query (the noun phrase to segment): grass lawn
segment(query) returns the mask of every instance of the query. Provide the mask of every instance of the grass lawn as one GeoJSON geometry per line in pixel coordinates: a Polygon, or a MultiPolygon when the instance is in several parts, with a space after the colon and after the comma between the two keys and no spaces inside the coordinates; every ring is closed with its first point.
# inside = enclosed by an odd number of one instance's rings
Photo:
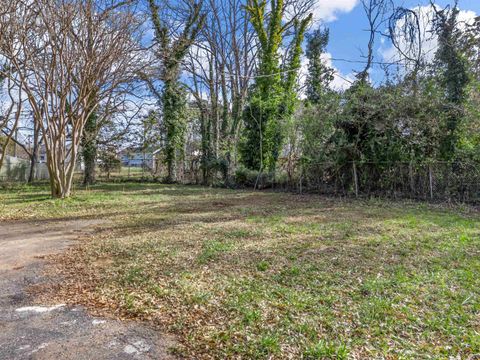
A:
{"type": "Polygon", "coordinates": [[[0,219],[25,219],[104,218],[108,221],[88,239],[66,254],[57,258],[57,267],[66,279],[56,291],[57,300],[79,302],[117,316],[145,319],[177,335],[180,342],[175,351],[189,358],[234,358],[257,359],[273,358],[310,359],[429,359],[466,358],[480,351],[480,214],[472,210],[457,208],[448,209],[413,203],[344,200],[314,196],[150,184],[114,184],[96,186],[87,191],[78,190],[73,198],[63,201],[49,199],[47,189],[39,187],[16,188],[0,191],[0,219]]]}

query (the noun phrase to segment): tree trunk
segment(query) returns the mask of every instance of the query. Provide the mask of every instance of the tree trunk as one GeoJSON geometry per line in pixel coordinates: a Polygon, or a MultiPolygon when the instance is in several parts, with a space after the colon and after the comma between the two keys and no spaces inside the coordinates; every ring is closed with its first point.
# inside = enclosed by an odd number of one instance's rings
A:
{"type": "Polygon", "coordinates": [[[36,174],[36,168],[38,161],[38,150],[34,149],[30,159],[30,167],[28,181],[26,181],[30,184],[32,184],[34,182],[36,174]]]}
{"type": "Polygon", "coordinates": [[[176,160],[172,160],[168,162],[167,167],[168,173],[166,181],[168,183],[175,183],[177,180],[177,167],[176,160]]]}
{"type": "Polygon", "coordinates": [[[51,194],[53,198],[59,198],[63,199],[69,197],[71,193],[81,137],[82,129],[73,129],[71,137],[71,142],[67,143],[67,138],[65,134],[61,134],[59,136],[48,138],[42,133],[46,151],[47,161],[51,190],[51,194]]]}
{"type": "Polygon", "coordinates": [[[201,108],[200,121],[201,119],[201,140],[202,156],[201,160],[202,174],[202,178],[203,185],[209,185],[211,176],[210,175],[210,169],[211,151],[211,123],[210,118],[208,113],[205,109],[201,108]]]}
{"type": "Polygon", "coordinates": [[[38,163],[39,149],[40,132],[40,128],[38,124],[34,121],[33,147],[30,160],[30,168],[28,182],[30,184],[34,182],[36,174],[36,167],[38,163]]]}
{"type": "Polygon", "coordinates": [[[64,199],[70,196],[71,193],[72,181],[67,178],[67,175],[58,169],[52,170],[49,165],[51,192],[52,198],[64,199]]]}
{"type": "Polygon", "coordinates": [[[84,175],[83,184],[86,185],[91,185],[95,183],[96,179],[95,162],[96,164],[96,146],[95,149],[94,154],[84,150],[83,152],[84,164],[85,168],[84,169],[84,175]]]}
{"type": "Polygon", "coordinates": [[[84,174],[83,185],[91,185],[95,183],[96,179],[96,175],[95,168],[97,153],[97,143],[96,139],[97,125],[97,116],[94,112],[88,119],[85,125],[82,140],[82,153],[85,167],[84,174]]]}

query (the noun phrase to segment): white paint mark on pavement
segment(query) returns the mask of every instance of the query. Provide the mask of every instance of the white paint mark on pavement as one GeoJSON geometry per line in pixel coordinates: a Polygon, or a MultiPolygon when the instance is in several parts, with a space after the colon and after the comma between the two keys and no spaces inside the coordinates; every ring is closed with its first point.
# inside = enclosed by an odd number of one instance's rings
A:
{"type": "Polygon", "coordinates": [[[136,341],[133,345],[141,352],[146,352],[150,350],[151,346],[147,344],[144,340],[138,340],[140,341],[136,341]]]}
{"type": "Polygon", "coordinates": [[[52,311],[60,308],[65,306],[65,304],[60,304],[55,306],[47,307],[37,306],[33,306],[18,308],[14,311],[19,312],[30,312],[43,313],[52,311]]]}
{"type": "Polygon", "coordinates": [[[127,354],[139,354],[139,352],[134,346],[130,345],[126,345],[124,348],[124,352],[127,354]]]}
{"type": "Polygon", "coordinates": [[[75,320],[61,322],[60,324],[66,326],[72,326],[76,324],[77,322],[77,320],[73,319],[75,320]]]}
{"type": "Polygon", "coordinates": [[[98,325],[106,323],[106,322],[107,321],[103,320],[96,319],[92,321],[93,326],[94,325],[98,325]]]}
{"type": "Polygon", "coordinates": [[[127,354],[131,355],[134,354],[139,354],[147,352],[150,350],[151,346],[147,344],[144,340],[139,340],[131,344],[125,346],[123,351],[127,354]]]}
{"type": "Polygon", "coordinates": [[[37,348],[30,352],[30,354],[33,354],[45,348],[50,344],[48,343],[42,343],[42,344],[37,347],[37,348]]]}

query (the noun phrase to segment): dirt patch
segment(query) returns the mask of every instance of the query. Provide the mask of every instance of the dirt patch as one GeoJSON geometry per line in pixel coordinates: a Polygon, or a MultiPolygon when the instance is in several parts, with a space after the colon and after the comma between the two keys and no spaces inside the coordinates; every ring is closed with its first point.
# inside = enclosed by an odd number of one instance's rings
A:
{"type": "Polygon", "coordinates": [[[92,231],[94,226],[101,224],[102,220],[72,220],[55,222],[44,220],[40,221],[16,222],[8,222],[0,223],[0,247],[2,250],[0,253],[0,271],[18,269],[32,263],[37,259],[42,259],[44,256],[60,252],[72,245],[76,240],[92,231]]]}

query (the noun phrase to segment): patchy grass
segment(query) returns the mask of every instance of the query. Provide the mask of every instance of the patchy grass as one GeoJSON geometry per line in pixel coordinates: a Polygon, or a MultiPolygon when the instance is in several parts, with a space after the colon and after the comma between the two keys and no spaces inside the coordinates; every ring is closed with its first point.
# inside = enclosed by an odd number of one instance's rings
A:
{"type": "Polygon", "coordinates": [[[111,221],[96,232],[90,240],[55,260],[66,281],[54,290],[59,298],[88,305],[117,316],[146,319],[178,335],[183,346],[176,351],[190,358],[296,358],[313,359],[386,358],[390,359],[465,358],[480,352],[480,217],[477,212],[457,208],[448,210],[420,204],[376,201],[344,201],[330,198],[261,192],[236,191],[195,187],[135,184],[98,185],[65,201],[50,200],[43,188],[21,188],[0,192],[0,219],[102,217],[111,221]]]}

